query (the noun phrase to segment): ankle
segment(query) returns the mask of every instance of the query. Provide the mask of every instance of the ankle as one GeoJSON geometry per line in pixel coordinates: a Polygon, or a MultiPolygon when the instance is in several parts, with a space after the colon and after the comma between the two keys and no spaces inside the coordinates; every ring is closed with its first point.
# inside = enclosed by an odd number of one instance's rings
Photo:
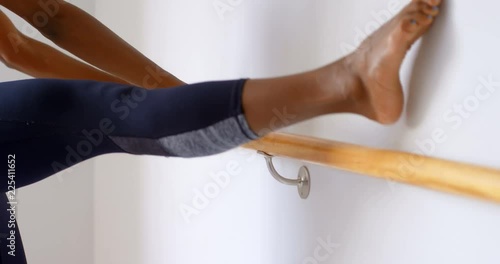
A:
{"type": "Polygon", "coordinates": [[[354,113],[358,113],[359,104],[364,100],[366,94],[363,87],[361,79],[354,66],[352,58],[348,56],[341,59],[333,63],[313,71],[317,85],[318,94],[321,100],[329,104],[332,113],[347,112],[354,113]]]}
{"type": "Polygon", "coordinates": [[[352,53],[343,58],[339,61],[343,68],[346,73],[346,78],[348,78],[347,84],[349,93],[349,98],[354,101],[359,102],[366,98],[367,92],[362,80],[360,72],[364,69],[360,68],[364,65],[360,65],[359,54],[357,53],[352,53]]]}

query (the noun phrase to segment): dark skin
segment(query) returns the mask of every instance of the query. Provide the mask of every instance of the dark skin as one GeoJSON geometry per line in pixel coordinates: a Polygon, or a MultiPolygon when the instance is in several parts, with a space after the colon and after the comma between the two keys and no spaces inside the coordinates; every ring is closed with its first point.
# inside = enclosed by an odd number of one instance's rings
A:
{"type": "MultiPolygon", "coordinates": [[[[383,124],[390,124],[399,120],[403,107],[403,96],[399,74],[399,70],[409,48],[430,28],[439,12],[440,0],[413,0],[398,14],[363,42],[358,50],[340,60],[320,68],[303,73],[276,78],[248,80],[244,88],[243,97],[243,105],[248,123],[253,130],[261,134],[269,132],[269,128],[276,129],[322,115],[333,113],[356,113],[383,124]],[[287,109],[287,113],[296,117],[285,122],[276,121],[275,109],[287,109]]],[[[35,77],[48,77],[64,79],[85,79],[126,83],[151,89],[179,86],[184,83],[148,59],[87,13],[68,3],[59,0],[56,15],[48,19],[46,25],[40,26],[32,19],[35,13],[43,10],[36,0],[0,0],[0,4],[22,17],[60,47],[70,52],[95,67],[89,66],[71,58],[37,41],[28,38],[15,29],[5,16],[0,16],[0,30],[3,37],[0,41],[0,54],[7,65],[35,77]],[[148,69],[159,69],[162,79],[156,82],[144,78],[149,75],[148,69]],[[19,45],[12,45],[12,39],[19,39],[19,45]]]]}
{"type": "Polygon", "coordinates": [[[54,0],[49,13],[40,5],[38,0],[0,0],[0,4],[26,20],[30,24],[37,29],[46,37],[60,47],[70,52],[99,70],[95,70],[54,50],[49,51],[50,48],[36,41],[25,36],[13,28],[12,24],[3,16],[0,27],[1,32],[13,32],[13,37],[17,37],[23,44],[21,53],[17,53],[7,49],[2,49],[1,54],[11,67],[27,73],[35,77],[51,77],[65,79],[87,79],[105,81],[123,82],[146,88],[171,87],[184,84],[183,82],[151,61],[97,20],[92,16],[70,3],[58,0],[54,0]],[[145,81],[144,77],[150,74],[147,69],[159,70],[163,80],[157,83],[145,81]],[[35,19],[38,11],[48,15],[47,23],[41,23],[35,19]],[[63,69],[62,64],[70,62],[68,69],[63,69]]]}
{"type": "Polygon", "coordinates": [[[39,41],[32,39],[24,35],[16,29],[6,15],[0,12],[0,36],[7,36],[0,39],[1,60],[9,67],[38,78],[84,79],[103,81],[109,81],[121,83],[128,83],[123,80],[107,73],[99,70],[87,64],[82,63],[39,41]]]}

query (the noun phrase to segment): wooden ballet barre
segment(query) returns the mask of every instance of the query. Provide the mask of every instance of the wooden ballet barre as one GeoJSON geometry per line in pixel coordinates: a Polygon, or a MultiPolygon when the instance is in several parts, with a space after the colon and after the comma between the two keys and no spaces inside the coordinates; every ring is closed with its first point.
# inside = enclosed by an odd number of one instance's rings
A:
{"type": "Polygon", "coordinates": [[[446,192],[480,198],[500,203],[500,170],[440,159],[404,152],[371,148],[329,140],[281,133],[274,133],[243,146],[243,147],[260,151],[276,156],[293,158],[320,165],[328,166],[352,172],[396,181],[446,192]]]}

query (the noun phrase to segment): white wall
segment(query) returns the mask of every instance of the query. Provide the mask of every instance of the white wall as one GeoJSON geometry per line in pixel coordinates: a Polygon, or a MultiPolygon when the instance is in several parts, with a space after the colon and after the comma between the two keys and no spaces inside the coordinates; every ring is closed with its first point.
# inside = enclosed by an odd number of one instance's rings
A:
{"type": "MultiPolygon", "coordinates": [[[[110,263],[129,264],[142,263],[143,250],[142,246],[144,242],[143,235],[146,221],[142,212],[144,204],[142,185],[143,185],[143,159],[126,155],[106,155],[96,160],[96,175],[94,185],[95,194],[94,201],[94,216],[95,228],[94,249],[95,255],[93,263],[110,263]]],[[[143,3],[139,1],[127,1],[107,0],[105,1],[96,1],[96,18],[102,22],[131,44],[142,51],[145,39],[143,35],[143,3]]]]}
{"type": "MultiPolygon", "coordinates": [[[[136,193],[114,192],[105,193],[114,200],[131,202],[133,210],[119,207],[96,215],[106,223],[103,228],[115,223],[111,232],[98,233],[111,244],[113,234],[133,230],[132,238],[140,238],[133,228],[137,223],[144,240],[117,241],[105,249],[96,247],[96,263],[129,263],[124,255],[143,263],[415,263],[499,263],[500,253],[496,248],[500,241],[500,208],[493,204],[315,166],[309,166],[313,177],[312,194],[307,201],[300,200],[294,188],[277,184],[266,171],[262,159],[242,150],[236,150],[218,156],[193,160],[154,158],[128,158],[126,163],[116,156],[98,160],[98,179],[111,163],[115,172],[124,172],[112,179],[121,179],[121,186],[139,186],[136,193]],[[187,222],[181,212],[182,206],[193,206],[193,198],[202,203],[196,191],[214,187],[214,174],[230,173],[227,166],[236,168],[229,184],[217,192],[187,222]],[[331,249],[321,251],[325,259],[315,259],[315,250],[331,240],[331,249]],[[124,219],[115,215],[142,216],[124,219]]],[[[114,16],[129,17],[132,10],[116,13],[100,10],[101,18],[109,20],[117,31],[127,33],[127,26],[143,27],[128,39],[140,43],[140,49],[164,67],[188,82],[230,78],[271,76],[291,73],[322,65],[343,55],[345,47],[356,44],[361,31],[377,25],[379,11],[391,10],[397,2],[387,0],[369,1],[352,0],[322,1],[277,0],[273,1],[214,1],[237,4],[220,19],[211,1],[162,1],[148,0],[140,10],[142,20],[119,20],[114,16]]],[[[491,54],[497,45],[495,15],[489,13],[498,8],[497,2],[485,0],[468,4],[449,1],[443,16],[422,44],[425,48],[415,60],[419,46],[414,48],[402,71],[405,85],[411,88],[408,113],[397,125],[384,127],[360,117],[349,115],[327,116],[293,127],[290,131],[372,146],[413,151],[418,150],[415,139],[424,140],[439,126],[446,130],[448,139],[426,153],[434,156],[498,167],[498,150],[496,136],[500,128],[495,120],[500,93],[493,94],[458,130],[450,129],[450,123],[439,119],[443,113],[470,93],[477,83],[477,76],[493,74],[497,60],[491,54]]],[[[301,163],[297,161],[277,159],[277,167],[283,174],[293,176],[301,163]]],[[[100,187],[106,189],[117,184],[110,181],[100,187]]]]}
{"type": "MultiPolygon", "coordinates": [[[[17,194],[18,208],[18,221],[28,261],[30,264],[43,263],[64,263],[87,264],[93,262],[94,254],[94,226],[93,222],[94,208],[93,204],[94,198],[93,182],[94,168],[92,161],[88,161],[63,172],[48,178],[38,183],[19,189],[17,194]]],[[[7,11],[2,6],[1,10],[7,14],[22,33],[53,46],[50,42],[43,38],[41,34],[20,18],[7,11]]],[[[0,81],[7,81],[30,78],[30,77],[8,68],[0,64],[0,81]]],[[[68,2],[73,3],[92,14],[94,10],[94,1],[73,0],[68,2]]]]}

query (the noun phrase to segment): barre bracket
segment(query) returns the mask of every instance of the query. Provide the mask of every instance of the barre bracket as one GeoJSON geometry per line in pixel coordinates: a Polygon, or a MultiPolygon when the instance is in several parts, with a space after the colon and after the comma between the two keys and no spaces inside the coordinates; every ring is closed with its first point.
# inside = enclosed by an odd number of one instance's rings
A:
{"type": "Polygon", "coordinates": [[[298,179],[294,180],[282,177],[276,170],[272,162],[273,156],[267,153],[262,151],[258,151],[258,155],[259,154],[263,155],[266,161],[267,166],[271,175],[279,182],[286,185],[290,185],[297,186],[299,194],[302,199],[307,199],[309,195],[311,183],[309,170],[306,166],[302,166],[299,170],[298,175],[298,179]]]}

